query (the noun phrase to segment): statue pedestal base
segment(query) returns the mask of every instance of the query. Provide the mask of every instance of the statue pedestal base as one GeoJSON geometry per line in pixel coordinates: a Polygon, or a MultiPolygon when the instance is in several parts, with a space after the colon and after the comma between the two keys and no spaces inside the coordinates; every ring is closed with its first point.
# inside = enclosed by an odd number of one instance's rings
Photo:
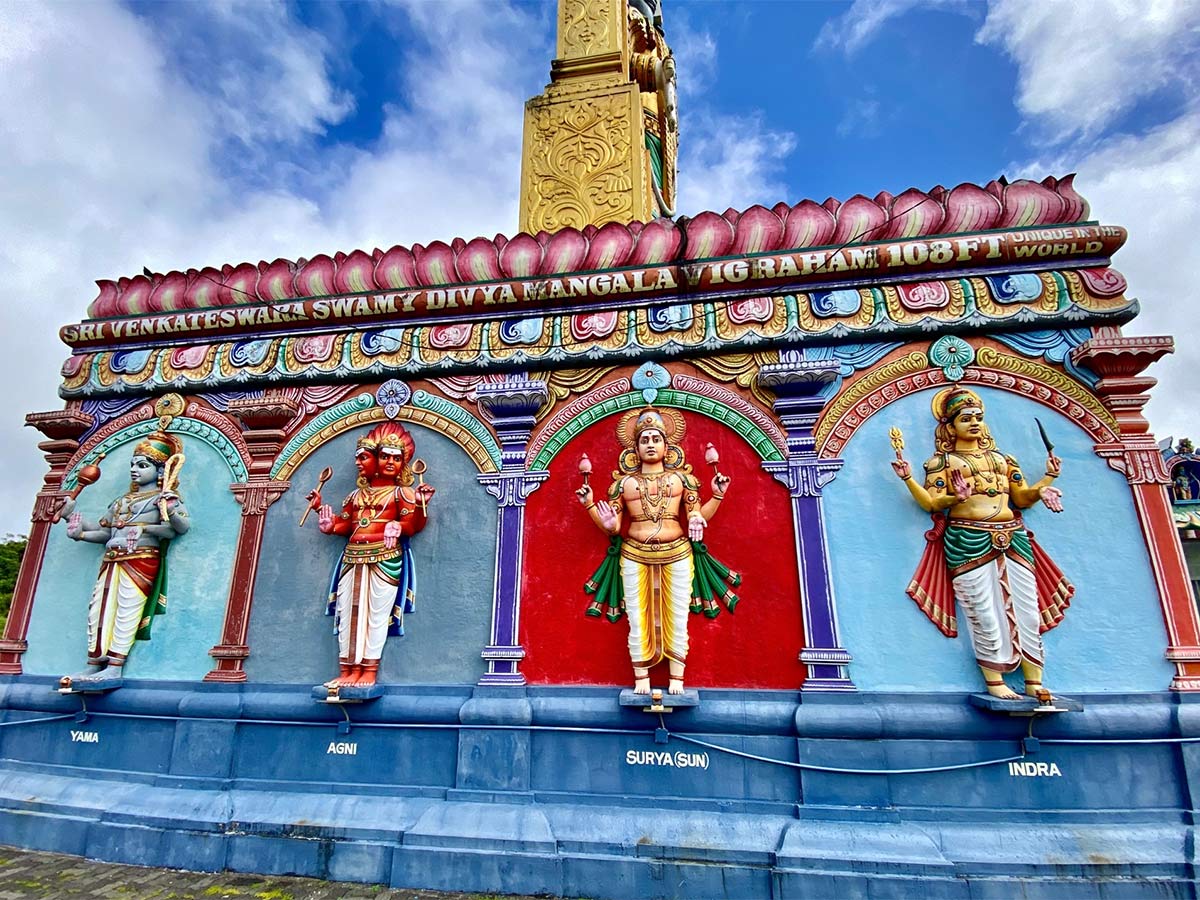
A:
{"type": "Polygon", "coordinates": [[[385,686],[379,684],[371,685],[347,686],[338,688],[328,688],[323,685],[317,685],[312,690],[312,696],[315,701],[326,703],[359,703],[374,700],[383,695],[385,686]]]}
{"type": "Polygon", "coordinates": [[[111,676],[93,676],[85,678],[66,677],[60,680],[56,691],[62,695],[77,694],[100,694],[110,692],[123,686],[123,678],[120,674],[111,676]]]}
{"type": "Polygon", "coordinates": [[[653,687],[650,694],[638,694],[628,688],[621,691],[619,697],[619,705],[623,707],[641,707],[643,711],[657,713],[670,712],[677,708],[694,708],[700,705],[698,690],[686,690],[681,694],[669,694],[666,689],[653,687]]]}
{"type": "Polygon", "coordinates": [[[987,693],[975,693],[969,698],[972,705],[994,712],[1017,716],[1026,716],[1066,712],[1076,712],[1084,710],[1083,704],[1079,701],[1056,696],[1046,704],[1032,697],[1023,697],[1017,700],[1004,700],[987,693]]]}

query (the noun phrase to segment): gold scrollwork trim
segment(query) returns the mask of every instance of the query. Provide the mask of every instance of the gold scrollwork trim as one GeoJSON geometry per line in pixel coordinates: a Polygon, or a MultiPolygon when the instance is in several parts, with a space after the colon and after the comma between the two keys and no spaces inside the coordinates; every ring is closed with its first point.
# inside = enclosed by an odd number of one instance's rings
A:
{"type": "Polygon", "coordinates": [[[718,381],[726,383],[733,383],[748,390],[763,407],[770,410],[774,404],[771,394],[760,387],[756,376],[763,366],[780,362],[779,350],[751,353],[731,354],[723,356],[695,358],[689,361],[703,372],[718,381]]]}
{"type": "Polygon", "coordinates": [[[978,366],[997,370],[1028,379],[1054,389],[1085,409],[1116,434],[1121,430],[1115,418],[1096,396],[1072,378],[1040,362],[1002,353],[991,347],[982,347],[977,350],[976,362],[978,366]]]}
{"type": "MultiPolygon", "coordinates": [[[[433,411],[409,406],[402,406],[395,418],[425,426],[449,438],[467,453],[482,474],[495,472],[496,468],[485,447],[466,429],[449,419],[433,411]]],[[[352,414],[336,421],[313,435],[301,445],[275,475],[276,481],[288,481],[299,466],[322,445],[347,430],[388,419],[383,407],[373,407],[352,414]]]]}
{"type": "Polygon", "coordinates": [[[928,368],[929,364],[927,353],[914,350],[904,356],[868,373],[839,394],[825,409],[814,430],[815,442],[818,448],[823,447],[831,431],[844,415],[862,400],[892,380],[928,368]]]}

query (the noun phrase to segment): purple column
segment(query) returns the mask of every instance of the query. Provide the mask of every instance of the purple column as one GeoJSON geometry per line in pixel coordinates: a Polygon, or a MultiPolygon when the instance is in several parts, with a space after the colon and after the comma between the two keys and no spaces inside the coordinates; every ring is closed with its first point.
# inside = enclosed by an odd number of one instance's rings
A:
{"type": "Polygon", "coordinates": [[[758,376],[759,384],[775,393],[774,409],[787,433],[788,455],[785,460],[764,462],[762,467],[788,488],[792,501],[794,540],[799,573],[805,642],[798,659],[808,667],[803,692],[831,692],[856,690],[847,672],[852,656],[841,646],[821,497],[823,487],[833,480],[844,461],[837,459],[824,459],[817,457],[813,428],[828,398],[822,394],[838,377],[836,361],[797,359],[763,367],[758,376]]]}
{"type": "Polygon", "coordinates": [[[524,685],[526,680],[518,667],[526,652],[518,642],[521,580],[523,561],[523,523],[526,498],[549,476],[547,472],[531,472],[524,469],[527,445],[537,412],[548,399],[548,390],[544,382],[520,379],[480,385],[477,392],[479,405],[495,428],[501,449],[501,468],[499,472],[478,475],[478,479],[499,504],[498,528],[490,641],[481,654],[488,666],[479,684],[524,685]]]}

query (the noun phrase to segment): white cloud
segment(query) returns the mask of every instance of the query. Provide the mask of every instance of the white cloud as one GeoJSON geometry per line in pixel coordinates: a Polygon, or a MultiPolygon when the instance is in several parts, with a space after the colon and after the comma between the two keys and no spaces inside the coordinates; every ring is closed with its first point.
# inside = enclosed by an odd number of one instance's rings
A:
{"type": "Polygon", "coordinates": [[[830,49],[853,55],[875,39],[887,23],[904,15],[915,9],[929,9],[937,7],[964,7],[964,0],[854,0],[850,8],[840,15],[827,20],[822,27],[813,45],[814,49],[830,49]]]}
{"type": "Polygon", "coordinates": [[[681,152],[677,209],[680,213],[692,215],[705,210],[723,211],[728,208],[740,210],[754,204],[771,206],[787,197],[790,192],[784,178],[785,160],[797,144],[793,133],[768,129],[761,113],[733,116],[701,109],[681,114],[681,152]]]}
{"type": "Polygon", "coordinates": [[[1094,136],[1140,101],[1168,88],[1192,92],[1200,71],[1200,3],[1161,0],[1090,0],[1086,3],[1032,3],[1025,0],[993,0],[976,41],[1002,47],[1020,68],[1017,105],[1023,115],[1049,128],[1054,139],[1094,136]]]}

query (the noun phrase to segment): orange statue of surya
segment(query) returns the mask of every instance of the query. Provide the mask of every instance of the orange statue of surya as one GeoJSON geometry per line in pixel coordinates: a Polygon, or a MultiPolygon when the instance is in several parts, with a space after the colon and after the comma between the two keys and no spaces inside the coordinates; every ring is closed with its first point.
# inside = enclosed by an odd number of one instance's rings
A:
{"type": "Polygon", "coordinates": [[[357,489],[344,500],[340,513],[321,501],[319,489],[308,494],[310,506],[318,512],[318,528],[323,533],[350,537],[331,581],[328,613],[335,616],[339,648],[339,675],[325,685],[331,688],[374,685],[387,635],[403,635],[403,614],[413,611],[416,581],[409,538],[426,527],[427,507],[435,489],[424,482],[414,487],[415,477],[423,468],[413,471],[414,442],[409,432],[396,422],[382,423],[357,443],[355,462],[358,472],[357,489]]]}

